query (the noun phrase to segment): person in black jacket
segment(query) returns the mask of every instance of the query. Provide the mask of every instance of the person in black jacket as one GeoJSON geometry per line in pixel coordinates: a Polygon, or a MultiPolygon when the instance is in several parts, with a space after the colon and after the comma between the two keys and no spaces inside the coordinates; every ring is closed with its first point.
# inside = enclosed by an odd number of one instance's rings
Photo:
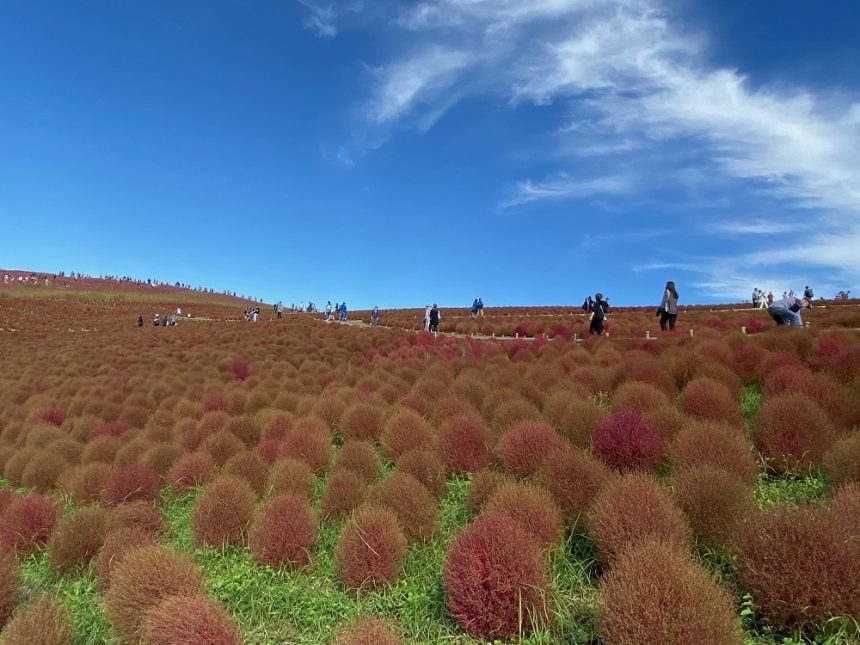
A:
{"type": "Polygon", "coordinates": [[[430,310],[429,315],[429,331],[434,332],[438,332],[438,328],[440,317],[440,313],[438,308],[436,304],[433,304],[430,310]]]}
{"type": "Polygon", "coordinates": [[[609,307],[607,302],[603,300],[603,293],[597,292],[594,300],[590,303],[589,308],[591,313],[590,318],[589,334],[594,335],[602,335],[604,328],[604,322],[609,307]]]}

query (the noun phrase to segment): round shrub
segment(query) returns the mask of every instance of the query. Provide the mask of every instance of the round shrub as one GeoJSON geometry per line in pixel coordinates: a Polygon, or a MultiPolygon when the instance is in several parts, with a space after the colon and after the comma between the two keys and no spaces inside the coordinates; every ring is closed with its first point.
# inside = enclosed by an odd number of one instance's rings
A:
{"type": "Polygon", "coordinates": [[[440,460],[448,471],[460,474],[476,472],[488,466],[492,460],[489,432],[481,420],[471,416],[455,416],[447,419],[440,425],[437,436],[436,450],[440,460]]]}
{"type": "Polygon", "coordinates": [[[592,440],[592,452],[606,464],[621,471],[639,469],[654,470],[662,460],[664,449],[663,439],[655,428],[638,412],[617,412],[606,416],[597,423],[592,440]]]}
{"type": "Polygon", "coordinates": [[[141,642],[147,645],[184,645],[196,643],[211,645],[242,645],[243,641],[234,621],[223,608],[202,595],[178,595],[168,597],[146,612],[143,617],[141,633],[141,642]]]}
{"type": "Polygon", "coordinates": [[[690,424],[691,418],[670,405],[653,408],[644,414],[647,421],[655,428],[666,443],[670,442],[676,435],[679,431],[690,424]]]}
{"type": "Polygon", "coordinates": [[[316,538],[318,520],[307,499],[295,493],[287,492],[270,499],[258,512],[249,534],[249,546],[256,562],[278,568],[285,565],[292,568],[304,566],[310,562],[310,550],[316,538]]]}
{"type": "Polygon", "coordinates": [[[332,645],[403,645],[404,641],[391,625],[375,617],[366,616],[359,618],[340,628],[333,636],[332,645]]]}
{"type": "Polygon", "coordinates": [[[84,567],[95,557],[103,545],[106,511],[98,507],[84,507],[67,516],[62,517],[58,522],[47,544],[47,549],[50,563],[53,569],[60,575],[65,575],[77,567],[84,567]]]}
{"type": "Polygon", "coordinates": [[[761,616],[773,626],[799,628],[816,625],[832,616],[860,617],[860,550],[855,526],[852,540],[843,531],[846,526],[839,513],[826,507],[797,506],[793,507],[776,507],[766,512],[757,513],[741,524],[735,539],[738,566],[743,589],[751,594],[761,616]]]}
{"type": "Polygon", "coordinates": [[[860,431],[855,433],[843,436],[837,439],[823,457],[823,464],[826,477],[831,486],[835,487],[860,481],[860,431]]]}
{"type": "Polygon", "coordinates": [[[561,512],[567,526],[576,526],[585,516],[601,489],[609,478],[609,473],[602,463],[577,450],[565,450],[557,452],[544,461],[539,476],[540,483],[551,495],[561,512]]]}
{"type": "Polygon", "coordinates": [[[499,472],[487,469],[483,469],[475,473],[472,478],[469,486],[466,504],[467,508],[472,515],[478,515],[481,511],[489,498],[497,487],[506,482],[510,481],[509,477],[499,472]]]}
{"type": "Polygon", "coordinates": [[[722,424],[710,423],[690,424],[678,433],[670,446],[669,455],[670,462],[679,470],[700,466],[708,466],[720,469],[733,475],[746,484],[752,484],[756,481],[757,466],[751,445],[743,435],[732,427],[722,424]]]}
{"type": "Polygon", "coordinates": [[[121,445],[121,441],[116,436],[101,436],[90,439],[85,446],[81,458],[81,463],[85,464],[87,463],[98,462],[108,464],[112,464],[115,457],[121,445]]]}
{"type": "Polygon", "coordinates": [[[482,509],[482,515],[504,514],[519,522],[522,527],[531,534],[542,549],[559,543],[562,537],[561,514],[548,491],[540,487],[519,482],[506,482],[497,486],[482,509]]]}
{"type": "Polygon", "coordinates": [[[742,421],[739,409],[739,403],[728,387],[720,381],[707,377],[699,377],[690,381],[682,391],[679,402],[680,409],[687,414],[700,419],[729,423],[738,426],[742,421]]]}
{"type": "Polygon", "coordinates": [[[822,465],[824,455],[830,448],[835,437],[834,428],[828,417],[815,402],[800,394],[789,393],[766,398],[752,428],[753,439],[770,467],[780,472],[794,471],[803,472],[814,466],[822,465]]]}
{"type": "Polygon", "coordinates": [[[256,495],[246,480],[230,475],[224,475],[207,485],[196,499],[191,511],[191,527],[197,547],[207,544],[217,548],[227,545],[241,545],[245,540],[246,530],[252,519],[256,502],[256,495]]]}
{"type": "Polygon", "coordinates": [[[110,576],[110,585],[104,596],[107,617],[120,638],[128,642],[139,642],[141,625],[147,611],[158,606],[166,598],[176,595],[195,595],[201,592],[202,582],[200,573],[190,558],[166,547],[152,545],[138,548],[126,552],[122,560],[114,566],[110,576]]]}
{"type": "Polygon", "coordinates": [[[0,642],[4,645],[71,645],[74,637],[71,618],[68,612],[56,596],[52,594],[43,593],[18,609],[0,633],[0,642]]]}
{"type": "Polygon", "coordinates": [[[6,508],[12,501],[15,497],[13,491],[7,488],[0,488],[0,516],[6,508]]]}
{"type": "Polygon", "coordinates": [[[388,417],[383,425],[380,440],[383,451],[389,458],[395,459],[407,451],[416,448],[430,448],[433,441],[433,430],[427,421],[413,410],[404,409],[388,417]]]}
{"type": "Polygon", "coordinates": [[[345,409],[340,419],[338,426],[341,435],[348,439],[365,440],[372,439],[379,436],[382,422],[382,412],[380,408],[374,405],[366,403],[354,403],[345,409]]]}
{"type": "Polygon", "coordinates": [[[310,498],[313,492],[315,479],[312,469],[303,461],[291,458],[278,459],[271,467],[268,474],[268,484],[275,493],[291,492],[302,496],[306,499],[310,498]]]}
{"type": "Polygon", "coordinates": [[[414,449],[403,453],[396,461],[397,469],[413,476],[421,482],[430,492],[437,499],[444,494],[446,480],[444,467],[429,450],[422,449],[414,449]]]}
{"type": "Polygon", "coordinates": [[[339,578],[348,589],[357,591],[367,588],[375,588],[386,582],[393,582],[401,568],[405,557],[406,541],[395,514],[388,509],[374,506],[364,506],[356,511],[349,520],[345,522],[338,540],[335,555],[339,578]]]}
{"type": "Polygon", "coordinates": [[[324,488],[320,504],[321,513],[325,517],[336,519],[344,516],[350,513],[364,502],[367,494],[368,486],[363,478],[351,470],[344,470],[334,472],[329,476],[324,488]]]}
{"type": "Polygon", "coordinates": [[[367,482],[371,482],[378,476],[380,469],[380,460],[372,444],[366,441],[349,440],[343,444],[335,457],[333,467],[336,472],[346,469],[358,474],[367,482]]]}
{"type": "Polygon", "coordinates": [[[22,555],[26,555],[45,545],[50,537],[58,517],[59,506],[55,500],[43,494],[34,493],[16,497],[9,503],[4,512],[0,524],[0,554],[5,550],[14,551],[22,555]]]}
{"type": "Polygon", "coordinates": [[[36,448],[25,447],[20,449],[7,459],[4,465],[3,476],[15,486],[21,486],[23,473],[29,461],[38,451],[36,448]]]}
{"type": "Polygon", "coordinates": [[[247,481],[251,487],[258,496],[264,491],[266,485],[267,473],[267,466],[260,457],[252,452],[246,451],[232,456],[225,465],[222,472],[239,477],[247,481]]]}
{"type": "Polygon", "coordinates": [[[676,502],[689,522],[691,528],[699,543],[711,549],[723,550],[731,545],[736,527],[755,508],[752,492],[748,485],[733,475],[710,466],[696,466],[678,471],[672,480],[672,488],[676,502]]]}
{"type": "Polygon", "coordinates": [[[58,482],[58,487],[69,495],[75,501],[79,503],[92,502],[100,500],[104,489],[104,485],[111,471],[110,466],[100,462],[92,462],[76,466],[65,472],[58,482]]]}
{"type": "Polygon", "coordinates": [[[597,549],[599,560],[604,566],[613,564],[616,557],[626,548],[652,538],[664,541],[681,549],[688,548],[690,530],[682,513],[674,504],[667,492],[660,488],[654,478],[644,473],[630,473],[609,480],[596,499],[587,518],[587,524],[590,535],[597,549]]]}
{"type": "Polygon", "coordinates": [[[522,421],[514,425],[500,437],[497,449],[499,459],[508,471],[514,474],[522,476],[530,476],[537,472],[546,457],[556,451],[564,448],[566,444],[558,436],[548,424],[532,421],[522,421]]]}
{"type": "Polygon", "coordinates": [[[114,506],[126,502],[142,500],[154,500],[158,498],[158,483],[156,475],[150,470],[136,464],[130,464],[117,467],[112,470],[105,481],[102,497],[103,503],[109,506],[114,506]]]}
{"type": "Polygon", "coordinates": [[[166,481],[176,492],[181,492],[206,483],[211,480],[214,470],[214,463],[208,452],[196,451],[184,454],[175,461],[167,472],[166,481]]]}
{"type": "Polygon", "coordinates": [[[282,456],[300,459],[304,461],[317,473],[322,472],[328,466],[331,454],[331,437],[327,428],[320,420],[313,418],[306,418],[297,423],[295,427],[285,435],[282,456]]]}
{"type": "Polygon", "coordinates": [[[215,464],[222,467],[232,456],[245,450],[245,444],[237,437],[226,429],[222,429],[208,435],[200,444],[200,449],[209,454],[215,464]]]}
{"type": "Polygon", "coordinates": [[[652,540],[632,546],[620,555],[612,569],[603,580],[598,597],[599,632],[603,643],[610,645],[634,643],[658,643],[668,645],[685,645],[695,643],[707,643],[711,645],[741,645],[742,639],[732,597],[717,585],[704,569],[696,564],[673,544],[652,540]]]}
{"type": "Polygon", "coordinates": [[[150,470],[160,478],[164,477],[174,463],[184,454],[185,450],[181,447],[177,445],[168,443],[159,443],[143,453],[138,462],[142,466],[150,470]]]}
{"type": "Polygon", "coordinates": [[[652,384],[639,381],[629,381],[620,385],[614,393],[612,399],[614,409],[618,411],[631,411],[643,413],[669,404],[669,398],[665,391],[652,384]]]}
{"type": "Polygon", "coordinates": [[[480,518],[456,537],[447,550],[443,571],[443,586],[446,592],[448,612],[464,630],[474,637],[486,640],[509,638],[521,632],[528,634],[537,623],[548,622],[551,615],[548,609],[547,582],[542,563],[540,549],[530,534],[515,520],[505,515],[494,515],[480,518]]]}
{"type": "Polygon", "coordinates": [[[127,553],[134,549],[153,544],[155,539],[152,533],[137,527],[121,528],[107,533],[104,539],[103,544],[95,560],[93,569],[95,577],[103,590],[109,586],[111,572],[127,553]]]}
{"type": "Polygon", "coordinates": [[[146,501],[137,501],[125,503],[111,509],[105,520],[105,529],[107,533],[123,528],[139,528],[155,535],[162,533],[164,528],[161,517],[154,503],[146,501]]]}
{"type": "Polygon", "coordinates": [[[31,488],[46,491],[53,487],[68,466],[66,459],[46,448],[36,450],[27,462],[20,477],[20,485],[25,488],[31,488]]]}
{"type": "Polygon", "coordinates": [[[548,417],[561,436],[579,448],[586,448],[590,446],[593,432],[597,423],[605,413],[590,400],[580,395],[565,390],[550,395],[543,406],[548,417]]]}
{"type": "Polygon", "coordinates": [[[0,630],[5,625],[17,602],[21,584],[20,576],[15,559],[7,555],[6,556],[0,555],[0,630]]]}
{"type": "Polygon", "coordinates": [[[259,442],[261,435],[261,431],[254,419],[247,417],[230,417],[225,424],[225,429],[241,440],[246,447],[251,447],[255,445],[259,442]]]}
{"type": "Polygon", "coordinates": [[[368,494],[368,501],[375,504],[389,509],[396,515],[405,536],[410,541],[429,539],[435,530],[437,519],[436,501],[427,489],[413,476],[395,469],[389,476],[371,488],[368,494]]]}

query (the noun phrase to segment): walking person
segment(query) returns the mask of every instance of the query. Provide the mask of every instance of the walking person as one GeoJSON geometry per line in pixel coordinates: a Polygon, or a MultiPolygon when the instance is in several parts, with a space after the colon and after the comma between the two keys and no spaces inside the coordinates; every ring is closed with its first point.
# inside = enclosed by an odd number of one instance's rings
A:
{"type": "Polygon", "coordinates": [[[332,309],[331,301],[327,301],[324,312],[324,320],[328,321],[331,317],[332,309]]]}
{"type": "Polygon", "coordinates": [[[590,319],[589,334],[594,335],[603,335],[605,318],[608,313],[608,303],[603,300],[603,293],[597,292],[594,299],[589,306],[590,312],[590,319]]]}
{"type": "Polygon", "coordinates": [[[479,297],[477,301],[478,316],[483,316],[484,314],[484,302],[483,304],[482,298],[479,297]]]}
{"type": "Polygon", "coordinates": [[[668,330],[673,331],[675,330],[677,315],[677,308],[678,294],[673,281],[667,281],[662,299],[656,315],[660,317],[660,325],[662,332],[668,330]]]}
{"type": "Polygon", "coordinates": [[[379,318],[379,309],[376,305],[371,312],[370,321],[372,327],[378,326],[379,318]]]}
{"type": "Polygon", "coordinates": [[[812,288],[807,285],[804,290],[803,296],[803,300],[807,301],[806,309],[812,309],[812,301],[814,297],[814,293],[812,288]]]}
{"type": "Polygon", "coordinates": [[[138,319],[138,325],[139,327],[143,327],[144,325],[144,319],[142,315],[143,314],[139,314],[138,319]]]}
{"type": "Polygon", "coordinates": [[[473,302],[471,308],[471,317],[477,317],[478,313],[478,299],[476,298],[473,302]]]}
{"type": "Polygon", "coordinates": [[[347,316],[347,307],[345,301],[340,303],[339,308],[339,315],[338,320],[345,323],[347,316]]]}
{"type": "Polygon", "coordinates": [[[425,305],[423,326],[425,331],[430,331],[430,318],[431,304],[425,305]]]}
{"type": "Polygon", "coordinates": [[[438,328],[441,315],[438,308],[436,304],[434,303],[431,308],[428,315],[429,325],[429,331],[434,332],[438,332],[438,328]]]}

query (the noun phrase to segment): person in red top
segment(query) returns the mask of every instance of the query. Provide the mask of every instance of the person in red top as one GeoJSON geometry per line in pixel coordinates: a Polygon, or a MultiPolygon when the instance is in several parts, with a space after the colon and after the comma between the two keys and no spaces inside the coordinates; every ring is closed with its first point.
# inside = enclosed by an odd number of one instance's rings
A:
{"type": "Polygon", "coordinates": [[[767,301],[769,307],[773,302],[774,298],[774,297],[772,292],[768,292],[767,297],[767,301]]]}

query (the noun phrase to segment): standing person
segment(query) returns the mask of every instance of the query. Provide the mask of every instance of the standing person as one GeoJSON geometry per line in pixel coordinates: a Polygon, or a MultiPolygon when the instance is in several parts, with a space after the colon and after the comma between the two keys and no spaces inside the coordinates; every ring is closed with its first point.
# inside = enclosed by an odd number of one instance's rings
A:
{"type": "Polygon", "coordinates": [[[345,322],[347,317],[347,307],[345,301],[340,303],[339,308],[339,321],[345,322]]]}
{"type": "Polygon", "coordinates": [[[375,306],[371,313],[370,320],[372,328],[378,326],[379,318],[379,310],[378,306],[375,306]]]}
{"type": "Polygon", "coordinates": [[[139,327],[143,327],[144,325],[144,320],[142,314],[139,314],[138,319],[138,325],[139,327]]]}
{"type": "Polygon", "coordinates": [[[604,324],[605,318],[608,313],[608,303],[603,300],[603,293],[597,292],[594,299],[590,305],[590,319],[589,334],[594,335],[602,335],[604,328],[604,324]]]}
{"type": "Polygon", "coordinates": [[[478,313],[479,317],[484,315],[484,304],[482,300],[483,299],[479,297],[477,301],[477,305],[478,313]]]}
{"type": "Polygon", "coordinates": [[[811,309],[812,307],[812,301],[814,297],[814,293],[812,288],[807,285],[804,290],[803,299],[807,301],[806,308],[811,309]]]}
{"type": "Polygon", "coordinates": [[[332,307],[330,299],[325,306],[324,314],[324,318],[327,322],[331,317],[332,307]]]}
{"type": "Polygon", "coordinates": [[[155,327],[159,327],[160,325],[160,314],[156,313],[153,319],[153,326],[155,327]]]}
{"type": "Polygon", "coordinates": [[[673,281],[668,281],[665,287],[663,297],[659,308],[656,315],[660,317],[660,326],[662,331],[667,331],[667,326],[670,331],[675,331],[677,315],[677,308],[678,294],[673,281]]]}
{"type": "Polygon", "coordinates": [[[477,297],[473,302],[471,308],[471,317],[476,317],[478,314],[478,302],[477,297]]]}
{"type": "Polygon", "coordinates": [[[436,304],[434,303],[431,308],[428,315],[429,325],[429,331],[434,332],[438,332],[438,328],[439,322],[441,316],[438,308],[436,304]]]}
{"type": "Polygon", "coordinates": [[[425,305],[424,318],[423,322],[425,331],[430,331],[430,318],[431,304],[425,305]]]}
{"type": "Polygon", "coordinates": [[[590,312],[592,309],[593,299],[591,295],[589,295],[591,294],[587,295],[583,303],[582,308],[585,311],[590,312]]]}
{"type": "Polygon", "coordinates": [[[769,291],[767,295],[767,303],[768,307],[772,304],[774,300],[774,296],[772,292],[769,291]]]}
{"type": "Polygon", "coordinates": [[[260,314],[260,310],[259,306],[255,306],[252,311],[251,316],[251,318],[252,322],[256,323],[259,315],[260,314]]]}
{"type": "Polygon", "coordinates": [[[787,297],[782,300],[773,302],[768,308],[768,313],[778,326],[782,326],[787,324],[790,326],[803,326],[803,324],[799,311],[809,303],[805,300],[800,300],[794,297],[787,297]]]}
{"type": "Polygon", "coordinates": [[[278,319],[281,319],[284,309],[283,305],[281,301],[279,301],[276,306],[276,314],[278,319]]]}

